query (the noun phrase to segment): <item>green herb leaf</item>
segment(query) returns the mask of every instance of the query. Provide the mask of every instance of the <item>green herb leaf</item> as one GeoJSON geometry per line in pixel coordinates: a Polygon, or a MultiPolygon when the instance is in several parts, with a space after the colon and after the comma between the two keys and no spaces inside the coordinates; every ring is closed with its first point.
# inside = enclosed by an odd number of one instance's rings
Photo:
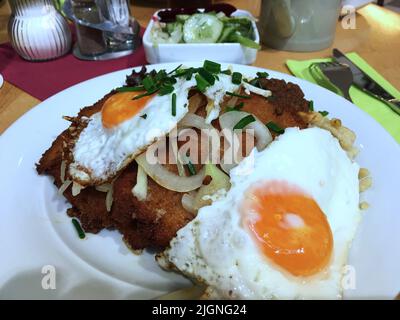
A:
{"type": "Polygon", "coordinates": [[[205,59],[203,66],[204,69],[212,73],[220,73],[221,71],[221,65],[218,63],[212,61],[206,60],[205,59]]]}
{"type": "Polygon", "coordinates": [[[230,75],[232,74],[232,71],[229,69],[227,69],[220,72],[223,74],[230,75]]]}
{"type": "Polygon", "coordinates": [[[258,78],[268,78],[269,76],[270,75],[266,72],[257,72],[256,74],[258,78]]]}
{"type": "Polygon", "coordinates": [[[196,82],[197,87],[199,91],[204,92],[209,85],[210,85],[200,74],[196,74],[195,76],[196,82]]]}
{"type": "Polygon", "coordinates": [[[114,89],[118,92],[132,92],[143,91],[145,90],[143,86],[136,86],[132,87],[121,87],[114,89]]]}
{"type": "Polygon", "coordinates": [[[143,79],[142,84],[144,87],[146,91],[150,91],[154,89],[155,82],[154,81],[151,76],[147,76],[143,79]]]}
{"type": "Polygon", "coordinates": [[[237,97],[246,99],[250,99],[250,96],[248,95],[242,95],[235,93],[227,91],[226,94],[227,95],[237,97]]]}
{"type": "Polygon", "coordinates": [[[328,115],[330,113],[326,111],[319,111],[320,114],[324,117],[328,115]]]}
{"type": "Polygon", "coordinates": [[[147,96],[151,95],[155,93],[160,89],[158,88],[156,88],[151,91],[149,91],[145,93],[135,96],[132,100],[136,100],[141,98],[147,96]]]}
{"type": "Polygon", "coordinates": [[[72,223],[75,228],[80,239],[84,239],[85,237],[85,233],[80,224],[78,220],[74,218],[72,218],[72,223]]]}
{"type": "Polygon", "coordinates": [[[182,64],[181,64],[175,68],[169,72],[168,71],[168,75],[173,74],[174,73],[182,67],[182,64]]]}
{"type": "Polygon", "coordinates": [[[233,130],[239,129],[243,129],[245,127],[249,124],[256,121],[253,115],[247,115],[238,122],[233,128],[233,130]]]}
{"type": "Polygon", "coordinates": [[[191,176],[196,175],[196,170],[194,166],[190,160],[188,160],[187,167],[189,172],[191,176]]]}
{"type": "Polygon", "coordinates": [[[308,108],[309,106],[309,111],[314,111],[314,104],[313,100],[311,100],[309,101],[309,105],[308,108]]]}
{"type": "Polygon", "coordinates": [[[172,95],[172,116],[174,116],[175,118],[176,114],[176,95],[174,92],[172,95]]]}
{"type": "Polygon", "coordinates": [[[278,125],[272,121],[271,121],[266,124],[266,125],[269,129],[275,132],[275,133],[282,134],[284,133],[284,129],[283,129],[278,125]]]}
{"type": "Polygon", "coordinates": [[[215,82],[215,78],[212,73],[211,73],[205,69],[204,68],[200,68],[198,71],[198,75],[199,74],[210,84],[208,85],[213,85],[215,82]]]}
{"type": "Polygon", "coordinates": [[[162,96],[165,95],[172,93],[174,91],[174,87],[171,85],[163,85],[160,89],[158,93],[158,95],[162,96]]]}
{"type": "Polygon", "coordinates": [[[241,84],[242,80],[242,74],[238,72],[233,72],[232,77],[232,82],[233,84],[237,84],[237,85],[241,84]]]}
{"type": "Polygon", "coordinates": [[[158,72],[157,73],[154,78],[154,79],[156,82],[160,82],[161,81],[167,77],[167,73],[166,73],[165,69],[163,69],[158,72]]]}

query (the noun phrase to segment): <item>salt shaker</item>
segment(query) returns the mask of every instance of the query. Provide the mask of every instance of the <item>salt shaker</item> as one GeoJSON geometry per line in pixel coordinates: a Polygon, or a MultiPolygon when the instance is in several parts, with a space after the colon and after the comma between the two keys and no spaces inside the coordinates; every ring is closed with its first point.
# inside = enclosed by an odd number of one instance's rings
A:
{"type": "Polygon", "coordinates": [[[68,24],[62,15],[55,8],[52,0],[9,0],[10,5],[12,12],[8,26],[8,31],[12,46],[21,57],[27,60],[34,61],[40,61],[53,59],[61,56],[67,53],[71,46],[71,33],[68,24]]]}

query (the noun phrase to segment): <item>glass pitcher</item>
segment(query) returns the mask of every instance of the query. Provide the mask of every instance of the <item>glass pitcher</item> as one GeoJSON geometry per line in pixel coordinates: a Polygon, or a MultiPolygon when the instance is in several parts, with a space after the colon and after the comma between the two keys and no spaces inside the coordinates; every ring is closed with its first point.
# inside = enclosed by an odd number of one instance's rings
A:
{"type": "Polygon", "coordinates": [[[323,49],[330,46],[333,41],[341,5],[341,0],[262,0],[259,24],[260,33],[262,42],[275,49],[291,51],[315,51],[323,49]]]}

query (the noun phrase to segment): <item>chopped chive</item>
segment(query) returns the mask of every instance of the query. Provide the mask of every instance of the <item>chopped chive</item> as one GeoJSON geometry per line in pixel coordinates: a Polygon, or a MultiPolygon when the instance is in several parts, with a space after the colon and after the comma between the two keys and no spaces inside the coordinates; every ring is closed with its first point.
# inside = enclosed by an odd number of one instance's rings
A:
{"type": "Polygon", "coordinates": [[[162,83],[164,85],[172,85],[176,83],[177,82],[176,78],[172,77],[168,77],[164,79],[162,83]]]}
{"type": "Polygon", "coordinates": [[[174,116],[175,118],[176,114],[176,95],[174,92],[172,95],[172,116],[174,116]]]}
{"type": "Polygon", "coordinates": [[[206,88],[210,85],[200,74],[196,74],[195,76],[197,88],[202,92],[204,92],[206,88]]]}
{"type": "Polygon", "coordinates": [[[182,64],[179,65],[175,68],[169,72],[168,71],[168,75],[172,74],[182,67],[182,64]]]}
{"type": "Polygon", "coordinates": [[[239,111],[244,105],[243,101],[242,103],[241,101],[240,103],[232,107],[233,106],[227,106],[225,110],[225,112],[235,111],[239,111]]]}
{"type": "Polygon", "coordinates": [[[280,134],[284,133],[284,129],[282,129],[279,125],[278,126],[275,122],[271,121],[266,124],[266,125],[268,128],[276,133],[280,134]]]}
{"type": "Polygon", "coordinates": [[[314,111],[314,104],[313,100],[311,100],[309,101],[309,105],[308,108],[309,106],[309,111],[314,111]]]}
{"type": "Polygon", "coordinates": [[[147,114],[144,114],[139,116],[142,117],[140,118],[147,119],[147,114]]]}
{"type": "Polygon", "coordinates": [[[174,77],[178,77],[185,76],[190,69],[179,69],[181,70],[177,70],[173,76],[174,77]]]}
{"type": "Polygon", "coordinates": [[[232,83],[235,84],[239,85],[242,81],[242,74],[238,72],[233,72],[232,77],[232,83]]]}
{"type": "Polygon", "coordinates": [[[143,86],[136,86],[132,87],[121,87],[114,89],[118,92],[130,92],[143,91],[145,90],[143,86]]]}
{"type": "Polygon", "coordinates": [[[256,121],[253,115],[247,115],[238,122],[233,128],[233,130],[239,129],[243,129],[245,127],[249,124],[256,121]]]}
{"type": "Polygon", "coordinates": [[[227,95],[237,97],[246,99],[250,99],[250,96],[248,95],[242,95],[227,91],[226,94],[227,95]]]}
{"type": "Polygon", "coordinates": [[[145,93],[135,96],[132,100],[136,100],[141,98],[147,96],[151,95],[155,93],[159,90],[159,88],[155,88],[157,89],[153,89],[152,91],[149,91],[145,93]]]}
{"type": "Polygon", "coordinates": [[[221,65],[218,63],[212,61],[206,60],[205,59],[203,66],[204,69],[212,73],[220,73],[221,71],[221,65]]]}
{"type": "Polygon", "coordinates": [[[142,85],[143,85],[146,91],[152,91],[150,90],[154,89],[154,85],[155,85],[154,81],[150,76],[146,76],[142,81],[142,85]]]}
{"type": "Polygon", "coordinates": [[[196,175],[196,170],[194,166],[190,160],[188,160],[187,167],[191,176],[196,175]]]}
{"type": "Polygon", "coordinates": [[[220,72],[223,74],[230,75],[232,74],[232,71],[229,69],[227,69],[220,72]]]}
{"type": "Polygon", "coordinates": [[[250,84],[253,86],[257,87],[261,87],[260,86],[259,78],[254,78],[256,79],[252,79],[249,83],[250,84]]]}
{"type": "Polygon", "coordinates": [[[190,68],[177,70],[174,75],[171,76],[174,77],[178,77],[187,76],[188,74],[192,74],[196,72],[197,72],[198,68],[194,68],[192,67],[190,68]]]}
{"type": "Polygon", "coordinates": [[[211,85],[213,85],[215,83],[215,79],[212,73],[211,73],[205,69],[204,68],[200,68],[198,71],[198,75],[199,74],[211,85]]]}
{"type": "Polygon", "coordinates": [[[193,72],[191,71],[187,73],[185,80],[187,81],[191,80],[192,76],[193,76],[193,72]]]}
{"type": "Polygon", "coordinates": [[[319,111],[320,114],[324,117],[328,115],[330,113],[326,111],[319,111]]]}
{"type": "Polygon", "coordinates": [[[166,85],[165,87],[165,85],[161,87],[158,93],[158,95],[162,96],[168,94],[172,93],[174,91],[174,87],[171,85],[166,85]]]}
{"type": "Polygon", "coordinates": [[[266,72],[257,72],[256,74],[258,78],[268,78],[269,76],[270,75],[266,72]]]}
{"type": "Polygon", "coordinates": [[[74,218],[72,218],[72,223],[75,228],[80,239],[84,239],[85,237],[85,233],[80,224],[78,220],[74,218]]]}

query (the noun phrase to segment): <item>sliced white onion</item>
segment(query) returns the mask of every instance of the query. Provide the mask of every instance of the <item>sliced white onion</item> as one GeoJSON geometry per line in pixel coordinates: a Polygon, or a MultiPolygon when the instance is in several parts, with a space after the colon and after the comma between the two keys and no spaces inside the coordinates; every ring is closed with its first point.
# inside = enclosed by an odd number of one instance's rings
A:
{"type": "Polygon", "coordinates": [[[72,196],[74,196],[74,197],[80,194],[81,190],[85,188],[85,187],[74,181],[72,185],[72,196]]]}
{"type": "MultiPolygon", "coordinates": [[[[262,151],[272,140],[272,135],[268,129],[258,118],[253,115],[255,121],[247,125],[242,129],[250,129],[254,130],[256,141],[255,145],[258,151],[262,151]]],[[[232,111],[225,113],[219,117],[219,122],[222,129],[226,129],[233,130],[234,126],[242,119],[251,114],[246,112],[240,111],[232,111]]]]}
{"type": "MultiPolygon", "coordinates": [[[[253,114],[255,121],[247,125],[242,129],[247,129],[254,130],[254,134],[256,141],[255,146],[259,152],[260,151],[264,150],[267,146],[273,139],[271,134],[267,127],[256,117],[253,114]]],[[[242,119],[251,114],[246,112],[240,111],[231,111],[223,114],[219,117],[219,122],[222,130],[226,129],[232,131],[235,125],[242,119]]],[[[235,167],[239,163],[231,163],[227,164],[221,161],[221,167],[225,172],[229,173],[230,170],[235,167]]]]}
{"type": "Polygon", "coordinates": [[[204,167],[195,175],[186,177],[177,175],[166,168],[160,164],[151,164],[146,160],[146,152],[139,155],[136,159],[137,163],[141,166],[146,173],[157,183],[166,189],[178,192],[186,192],[194,190],[200,187],[204,178],[204,174],[205,170],[204,167]]]}
{"type": "Polygon", "coordinates": [[[184,209],[191,213],[196,214],[199,209],[207,205],[209,205],[214,201],[224,196],[231,186],[230,179],[227,175],[220,170],[216,165],[210,163],[206,163],[204,167],[205,167],[205,176],[211,176],[211,181],[208,185],[203,185],[196,191],[191,192],[183,195],[181,202],[184,209]]]}
{"type": "Polygon", "coordinates": [[[72,181],[70,180],[65,180],[63,184],[60,187],[58,191],[59,196],[60,195],[64,195],[63,194],[67,188],[71,185],[72,181]]]}
{"type": "Polygon", "coordinates": [[[170,139],[171,146],[172,150],[177,166],[179,176],[185,176],[185,170],[183,165],[183,161],[181,160],[180,155],[178,152],[178,148],[177,139],[170,139]]]}
{"type": "Polygon", "coordinates": [[[147,197],[147,190],[148,186],[147,179],[147,175],[143,169],[140,165],[138,165],[137,178],[136,184],[132,189],[132,194],[140,201],[145,201],[147,197]]]}
{"type": "Polygon", "coordinates": [[[200,130],[210,129],[209,130],[216,129],[210,124],[206,123],[204,118],[198,115],[191,113],[189,113],[184,116],[184,118],[178,123],[178,127],[183,128],[196,128],[200,130]]]}
{"type": "Polygon", "coordinates": [[[113,201],[113,186],[107,193],[105,203],[106,201],[106,208],[107,212],[110,212],[112,207],[113,201]]]}
{"type": "Polygon", "coordinates": [[[243,82],[243,87],[244,87],[247,94],[248,94],[251,92],[264,97],[268,97],[272,95],[272,92],[269,90],[265,90],[257,87],[245,82],[243,82]]]}
{"type": "Polygon", "coordinates": [[[60,178],[62,183],[66,182],[65,181],[66,167],[66,162],[64,159],[61,163],[60,172],[60,178]]]}
{"type": "Polygon", "coordinates": [[[96,190],[101,192],[105,192],[105,193],[109,191],[112,187],[112,184],[108,183],[106,183],[96,186],[95,187],[96,190]]]}

